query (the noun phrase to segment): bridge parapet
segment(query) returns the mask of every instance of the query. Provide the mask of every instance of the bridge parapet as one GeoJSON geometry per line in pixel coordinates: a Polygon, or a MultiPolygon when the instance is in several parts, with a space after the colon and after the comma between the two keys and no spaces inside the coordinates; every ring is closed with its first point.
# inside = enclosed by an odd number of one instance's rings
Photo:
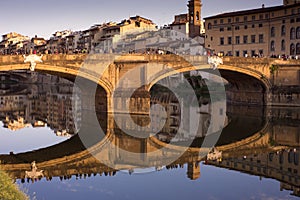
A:
{"type": "Polygon", "coordinates": [[[282,65],[288,66],[288,65],[292,66],[296,65],[300,66],[300,60],[293,59],[291,60],[286,60],[274,58],[264,58],[240,57],[224,57],[223,60],[224,64],[238,65],[241,66],[256,66],[261,65],[269,67],[273,64],[282,65]]]}

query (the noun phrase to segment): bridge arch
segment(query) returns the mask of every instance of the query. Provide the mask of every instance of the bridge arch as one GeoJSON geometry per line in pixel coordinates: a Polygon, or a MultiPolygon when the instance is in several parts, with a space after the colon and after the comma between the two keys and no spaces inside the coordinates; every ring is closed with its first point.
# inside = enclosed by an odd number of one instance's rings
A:
{"type": "Polygon", "coordinates": [[[105,90],[108,95],[112,93],[113,88],[112,84],[108,81],[99,77],[100,75],[94,73],[90,71],[83,71],[85,70],[80,71],[80,69],[78,68],[65,67],[48,65],[42,64],[38,64],[36,68],[36,71],[44,72],[48,74],[51,74],[58,75],[61,77],[67,78],[75,80],[76,77],[79,76],[86,79],[94,82],[101,86],[105,90]]]}
{"type": "MultiPolygon", "coordinates": [[[[196,67],[190,66],[184,67],[176,69],[169,69],[158,73],[153,76],[150,83],[147,88],[149,92],[153,86],[161,80],[168,77],[181,73],[198,70],[206,72],[220,76],[226,80],[230,85],[235,87],[235,92],[239,92],[246,99],[247,94],[251,93],[260,92],[261,98],[260,100],[255,100],[251,99],[247,102],[244,98],[240,103],[261,104],[259,103],[268,104],[267,99],[266,95],[267,95],[272,86],[272,85],[268,78],[261,72],[250,67],[241,67],[230,65],[221,65],[218,67],[218,71],[213,70],[210,65],[206,64],[207,65],[194,66],[196,67]]],[[[228,87],[226,91],[228,95],[228,92],[228,87]]],[[[238,99],[230,99],[235,101],[238,99]]]]}

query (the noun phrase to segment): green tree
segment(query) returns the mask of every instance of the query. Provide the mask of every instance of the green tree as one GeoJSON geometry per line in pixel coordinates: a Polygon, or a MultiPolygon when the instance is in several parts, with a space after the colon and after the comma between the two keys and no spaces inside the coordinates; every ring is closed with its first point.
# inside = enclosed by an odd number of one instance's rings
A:
{"type": "Polygon", "coordinates": [[[0,170],[0,199],[3,200],[28,200],[29,198],[21,191],[20,190],[16,184],[14,184],[10,177],[4,172],[0,170]]]}

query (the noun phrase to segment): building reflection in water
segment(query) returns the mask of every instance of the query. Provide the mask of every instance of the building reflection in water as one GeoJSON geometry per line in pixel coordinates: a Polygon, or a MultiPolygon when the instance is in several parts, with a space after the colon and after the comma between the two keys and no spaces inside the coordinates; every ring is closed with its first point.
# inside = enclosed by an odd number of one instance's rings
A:
{"type": "MultiPolygon", "coordinates": [[[[78,179],[99,175],[112,176],[116,175],[119,171],[100,162],[90,154],[86,152],[78,136],[73,134],[77,133],[82,116],[81,110],[89,110],[89,103],[80,99],[72,99],[73,86],[70,82],[60,78],[47,75],[33,74],[24,76],[30,76],[31,82],[40,83],[24,85],[20,87],[12,83],[8,85],[2,83],[0,97],[0,120],[4,122],[4,127],[15,130],[29,126],[33,127],[48,126],[58,135],[75,135],[68,140],[60,144],[40,150],[14,155],[0,155],[1,166],[13,179],[20,179],[25,182],[25,171],[30,169],[30,163],[36,160],[38,168],[44,171],[45,178],[50,181],[54,176],[64,180],[74,177],[78,179]],[[74,102],[78,108],[71,107],[74,102]]],[[[226,111],[220,104],[219,115],[227,115],[225,126],[216,147],[224,153],[221,161],[209,161],[199,155],[200,149],[196,151],[188,151],[168,165],[161,165],[160,157],[151,158],[152,166],[156,170],[166,169],[187,168],[187,177],[193,180],[201,178],[200,162],[203,162],[208,165],[234,170],[253,175],[275,179],[281,183],[280,189],[291,190],[295,196],[300,196],[300,176],[299,167],[300,133],[299,121],[300,121],[299,109],[280,108],[274,109],[247,107],[228,106],[226,111]]],[[[212,105],[204,99],[190,99],[201,105],[199,109],[190,111],[200,115],[199,128],[196,135],[189,135],[190,121],[185,121],[185,116],[192,113],[181,113],[183,102],[170,93],[166,92],[151,95],[150,105],[161,104],[151,114],[154,123],[160,123],[162,117],[166,119],[162,131],[151,137],[163,143],[168,143],[172,140],[173,145],[181,146],[186,141],[192,140],[192,147],[199,147],[198,143],[206,135],[211,120],[217,120],[217,116],[212,116],[210,112],[212,105]],[[177,133],[181,122],[184,131],[177,133]],[[165,111],[166,115],[162,116],[161,111],[165,111]]],[[[107,106],[104,91],[100,89],[96,95],[96,109],[98,120],[110,134],[110,140],[121,149],[143,154],[153,147],[153,140],[134,138],[123,133],[121,129],[130,129],[131,125],[121,115],[115,116],[114,120],[119,120],[125,127],[117,127],[113,120],[109,120],[109,116],[103,112],[107,106]]],[[[107,151],[100,148],[99,152],[104,151],[108,160],[112,160],[130,173],[134,173],[137,167],[141,167],[146,158],[140,157],[140,163],[131,163],[130,158],[118,157],[118,152],[111,150],[107,151]]],[[[146,120],[147,116],[131,116],[139,120],[146,120]]],[[[213,130],[217,133],[223,126],[217,125],[213,130]]]]}
{"type": "Polygon", "coordinates": [[[0,90],[0,120],[4,122],[4,127],[15,131],[27,127],[43,127],[48,126],[55,132],[57,136],[71,136],[78,132],[77,127],[75,127],[74,118],[80,121],[81,117],[80,109],[81,105],[80,99],[73,99],[72,93],[73,91],[73,83],[67,80],[56,76],[34,73],[27,73],[25,72],[14,76],[11,73],[10,77],[2,75],[2,82],[0,90]],[[78,113],[73,111],[78,107],[78,113]],[[73,101],[75,107],[71,106],[73,101]],[[18,84],[21,80],[24,83],[18,84]],[[8,82],[10,84],[4,84],[8,82]]]}

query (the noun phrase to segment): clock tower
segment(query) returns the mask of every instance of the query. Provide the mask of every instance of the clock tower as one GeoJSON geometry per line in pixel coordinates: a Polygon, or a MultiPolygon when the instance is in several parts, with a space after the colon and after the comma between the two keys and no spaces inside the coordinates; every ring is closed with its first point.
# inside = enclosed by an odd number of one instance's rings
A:
{"type": "Polygon", "coordinates": [[[200,36],[201,26],[201,9],[202,7],[201,0],[189,0],[188,5],[189,23],[189,37],[193,38],[199,36],[200,36]]]}

